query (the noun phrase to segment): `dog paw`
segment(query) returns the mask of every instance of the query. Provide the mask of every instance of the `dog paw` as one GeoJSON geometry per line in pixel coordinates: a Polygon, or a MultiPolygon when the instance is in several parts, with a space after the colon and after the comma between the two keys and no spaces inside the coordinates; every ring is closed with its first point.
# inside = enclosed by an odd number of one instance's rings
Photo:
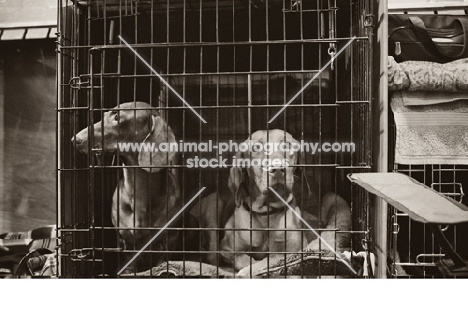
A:
{"type": "MultiPolygon", "coordinates": [[[[311,252],[316,252],[320,250],[320,243],[318,239],[316,239],[307,245],[306,250],[306,251],[311,252]]],[[[323,249],[323,244],[322,247],[323,249]]]]}
{"type": "MultiPolygon", "coordinates": [[[[325,232],[323,233],[322,233],[321,237],[316,239],[312,241],[308,244],[306,249],[309,251],[335,251],[335,243],[336,245],[335,239],[334,232],[325,232]]],[[[336,250],[340,250],[339,246],[336,250]]]]}
{"type": "Polygon", "coordinates": [[[255,264],[243,268],[237,273],[236,277],[243,278],[252,278],[257,277],[259,273],[266,268],[263,263],[255,263],[255,264]]]}
{"type": "Polygon", "coordinates": [[[251,268],[252,267],[248,266],[243,268],[236,274],[236,277],[243,278],[250,278],[251,274],[251,268]]]}

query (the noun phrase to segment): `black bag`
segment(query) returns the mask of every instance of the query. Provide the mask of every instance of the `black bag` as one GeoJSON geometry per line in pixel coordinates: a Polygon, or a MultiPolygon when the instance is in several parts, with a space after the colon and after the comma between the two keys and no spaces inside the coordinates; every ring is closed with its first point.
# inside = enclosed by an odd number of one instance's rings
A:
{"type": "Polygon", "coordinates": [[[436,15],[389,14],[389,55],[394,56],[396,61],[399,62],[410,60],[427,61],[444,63],[459,59],[468,57],[468,16],[444,15],[436,15]]]}

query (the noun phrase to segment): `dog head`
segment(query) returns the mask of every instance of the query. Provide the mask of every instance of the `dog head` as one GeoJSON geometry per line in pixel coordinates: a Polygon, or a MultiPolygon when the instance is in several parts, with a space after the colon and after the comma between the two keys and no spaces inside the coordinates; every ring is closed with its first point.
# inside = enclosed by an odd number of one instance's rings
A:
{"type": "MultiPolygon", "coordinates": [[[[152,144],[157,149],[161,143],[176,143],[175,138],[171,129],[156,111],[152,110],[149,104],[142,102],[128,102],[122,104],[111,110],[103,114],[103,119],[92,126],[93,137],[92,138],[93,144],[91,148],[100,150],[104,152],[116,152],[119,148],[119,143],[142,143],[148,145],[152,144]]],[[[163,152],[142,148],[138,155],[138,164],[146,171],[156,172],[160,170],[160,166],[167,165],[174,156],[175,152],[163,152]]],[[[88,153],[91,126],[76,134],[72,141],[78,150],[84,153],[88,153]]],[[[134,150],[130,148],[126,150],[120,150],[123,156],[134,150]]]]}
{"type": "MultiPolygon", "coordinates": [[[[236,154],[236,163],[231,167],[228,185],[235,199],[236,206],[240,206],[244,202],[248,203],[253,211],[261,212],[270,207],[276,208],[284,207],[284,203],[279,198],[276,194],[269,189],[269,186],[277,193],[288,203],[293,199],[294,173],[297,167],[291,166],[297,164],[302,156],[299,150],[300,144],[288,133],[282,130],[271,130],[269,131],[258,131],[252,134],[251,139],[245,140],[244,145],[250,145],[249,149],[245,151],[245,147],[236,154]],[[263,145],[263,149],[259,150],[261,145],[263,145]]],[[[240,149],[243,144],[239,144],[240,149]]]]}

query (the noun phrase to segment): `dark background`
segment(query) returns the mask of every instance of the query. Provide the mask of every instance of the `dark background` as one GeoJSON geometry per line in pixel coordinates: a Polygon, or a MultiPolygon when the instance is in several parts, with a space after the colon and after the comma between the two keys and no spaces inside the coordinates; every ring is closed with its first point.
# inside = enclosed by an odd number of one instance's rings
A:
{"type": "Polygon", "coordinates": [[[56,96],[55,85],[56,73],[55,42],[51,40],[24,40],[18,41],[0,42],[0,232],[13,231],[25,231],[42,226],[54,224],[56,220],[56,192],[55,171],[56,125],[55,118],[56,96]]]}

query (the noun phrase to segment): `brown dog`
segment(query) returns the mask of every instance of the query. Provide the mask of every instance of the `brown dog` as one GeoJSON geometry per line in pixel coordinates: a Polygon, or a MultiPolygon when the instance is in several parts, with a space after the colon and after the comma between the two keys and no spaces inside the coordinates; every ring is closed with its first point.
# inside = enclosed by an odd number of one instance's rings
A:
{"type": "MultiPolygon", "coordinates": [[[[148,151],[134,152],[120,152],[123,166],[140,166],[140,168],[123,168],[123,177],[119,182],[113,196],[112,211],[112,222],[115,227],[122,228],[142,228],[163,227],[181,207],[180,190],[174,176],[170,170],[162,168],[169,163],[175,154],[168,152],[152,152],[148,151]],[[166,186],[160,186],[167,181],[166,186]],[[161,187],[167,188],[162,192],[161,187]]],[[[103,120],[93,125],[93,149],[99,149],[105,152],[116,152],[119,147],[119,142],[134,142],[153,143],[156,147],[162,142],[175,142],[174,134],[171,129],[156,111],[150,109],[150,105],[143,102],[126,102],[114,109],[103,114],[103,120]]],[[[149,240],[151,235],[149,230],[120,229],[119,231],[123,248],[131,250],[140,250],[149,240]]],[[[152,244],[151,249],[165,251],[175,247],[178,237],[177,232],[171,231],[163,234],[152,244]]],[[[87,153],[89,146],[89,127],[79,132],[72,141],[81,152],[87,153]]],[[[162,256],[154,253],[151,265],[146,259],[137,260],[128,271],[142,270],[161,263],[162,256]]],[[[157,232],[153,231],[152,236],[157,232]]]]}
{"type": "MultiPolygon", "coordinates": [[[[268,167],[251,166],[245,169],[233,166],[230,171],[229,186],[233,194],[236,208],[233,214],[225,225],[226,231],[221,243],[221,254],[225,260],[239,270],[250,265],[252,257],[254,262],[263,260],[267,258],[267,252],[296,252],[308,246],[306,238],[301,238],[301,232],[296,229],[302,228],[300,219],[280,200],[278,196],[269,189],[271,187],[277,194],[300,214],[301,210],[297,206],[297,202],[293,194],[294,178],[294,172],[296,168],[286,164],[296,164],[299,156],[297,152],[277,152],[272,153],[269,157],[272,163],[276,160],[277,165],[268,167]],[[268,232],[250,229],[280,228],[284,230],[268,232]],[[247,251],[253,252],[249,255],[243,252],[247,251]],[[233,231],[228,229],[241,229],[233,231]],[[286,236],[284,231],[288,231],[286,236]]],[[[280,130],[255,132],[247,143],[264,145],[268,142],[273,143],[298,143],[291,135],[280,130]]],[[[262,151],[258,152],[237,152],[236,159],[257,159],[261,161],[268,159],[267,152],[262,151]]],[[[281,255],[272,254],[269,258],[271,263],[277,260],[281,255]]]]}
{"type": "MultiPolygon", "coordinates": [[[[218,239],[215,231],[205,233],[204,247],[211,253],[206,258],[208,263],[216,264],[215,251],[219,251],[226,262],[236,270],[240,270],[239,275],[249,276],[251,270],[264,269],[267,263],[271,266],[284,255],[274,252],[289,253],[297,252],[307,247],[312,250],[327,249],[311,231],[302,234],[298,229],[306,227],[296,215],[277,196],[276,192],[313,228],[323,227],[348,231],[351,225],[351,218],[349,206],[342,198],[333,193],[325,194],[318,207],[318,195],[312,193],[301,199],[300,193],[309,191],[299,186],[299,177],[294,173],[301,158],[301,153],[276,151],[267,158],[281,162],[289,162],[288,166],[252,167],[247,168],[231,167],[228,184],[231,194],[231,199],[225,199],[222,194],[214,193],[201,200],[200,205],[191,210],[193,215],[201,214],[200,222],[202,227],[213,228],[219,225],[227,229],[218,247],[218,239]],[[320,207],[320,219],[313,215],[318,213],[320,207]],[[303,210],[297,205],[304,202],[303,210]],[[269,187],[273,188],[276,193],[272,192],[269,187]]],[[[290,134],[280,130],[258,131],[251,135],[251,143],[299,143],[290,134]]],[[[336,238],[333,231],[322,232],[322,239],[339,251],[349,248],[349,234],[338,234],[336,238]]],[[[263,152],[239,152],[235,158],[264,160],[268,156],[263,152]]]]}

